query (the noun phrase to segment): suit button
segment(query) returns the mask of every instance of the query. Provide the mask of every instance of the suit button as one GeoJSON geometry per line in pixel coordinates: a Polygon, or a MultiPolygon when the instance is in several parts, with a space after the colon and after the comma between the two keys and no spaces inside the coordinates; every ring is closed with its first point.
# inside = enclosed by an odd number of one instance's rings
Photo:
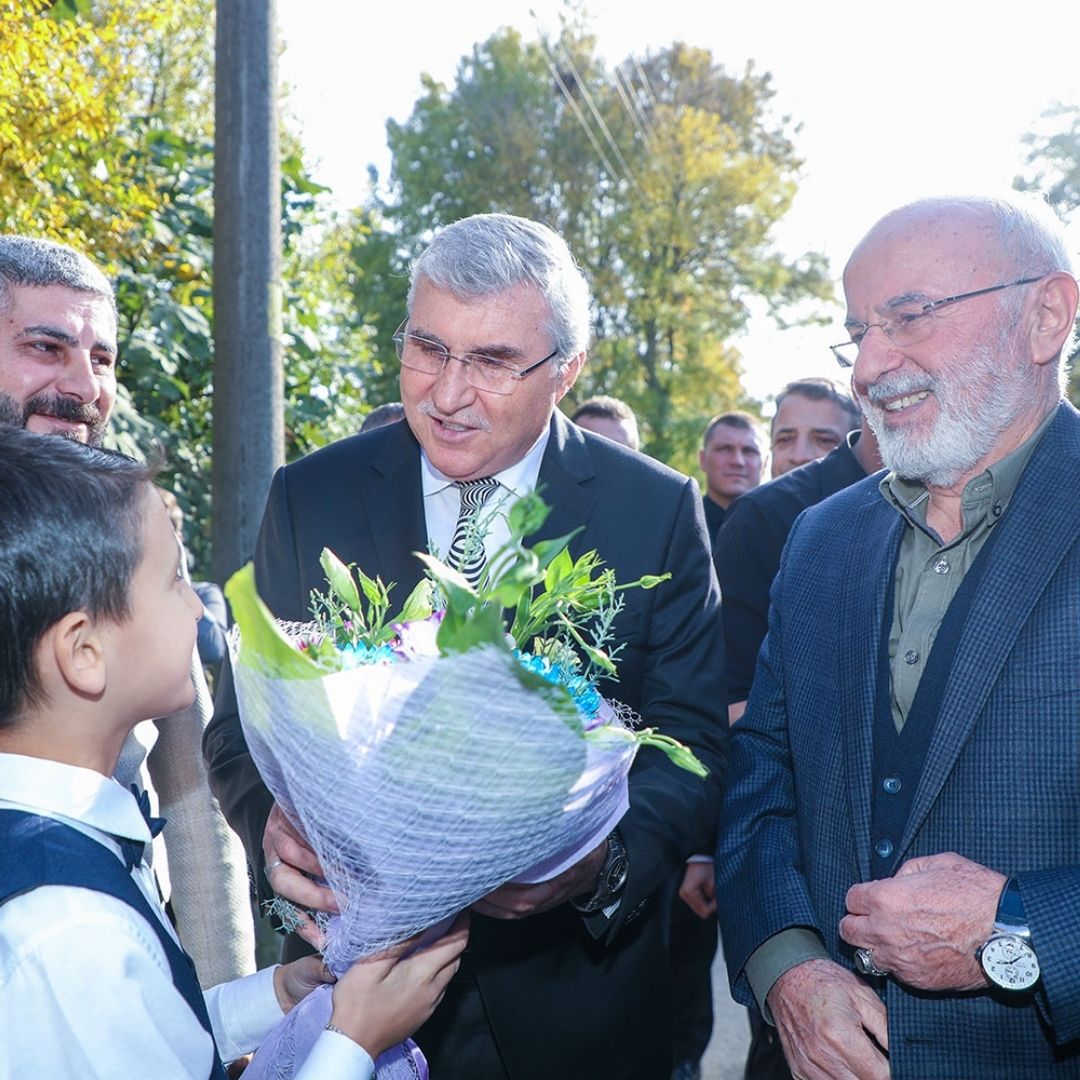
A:
{"type": "Polygon", "coordinates": [[[889,794],[897,794],[901,789],[902,783],[899,777],[893,776],[883,779],[882,786],[885,792],[889,794]]]}
{"type": "Polygon", "coordinates": [[[881,839],[875,845],[875,850],[878,856],[884,859],[889,857],[893,852],[893,845],[891,841],[887,839],[881,839]]]}
{"type": "Polygon", "coordinates": [[[917,650],[911,649],[904,653],[904,662],[909,665],[914,665],[918,663],[920,658],[920,654],[917,650]]]}

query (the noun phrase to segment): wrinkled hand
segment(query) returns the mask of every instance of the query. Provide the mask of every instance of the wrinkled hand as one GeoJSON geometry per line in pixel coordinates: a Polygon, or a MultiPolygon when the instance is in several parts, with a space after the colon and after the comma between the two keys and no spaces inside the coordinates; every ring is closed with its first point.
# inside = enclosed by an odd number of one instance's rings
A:
{"type": "Polygon", "coordinates": [[[591,895],[596,889],[600,870],[607,853],[606,838],[583,859],[552,879],[534,885],[507,883],[474,903],[472,909],[485,916],[507,920],[520,919],[549,910],[573,898],[591,895]]]}
{"type": "Polygon", "coordinates": [[[876,993],[845,968],[829,960],[813,959],[791,968],[778,979],[769,992],[768,1001],[789,1067],[796,1080],[886,1080],[890,1076],[886,1009],[876,993]]]}
{"type": "Polygon", "coordinates": [[[849,914],[840,921],[840,935],[853,946],[873,949],[874,962],[910,987],[931,990],[971,990],[985,987],[988,982],[974,954],[991,933],[1000,895],[1007,877],[951,852],[906,861],[892,878],[852,886],[845,899],[849,914]]]}
{"type": "Polygon", "coordinates": [[[429,946],[414,952],[420,935],[354,964],[340,979],[334,989],[331,1023],[363,1047],[373,1059],[402,1040],[428,1019],[444,995],[448,984],[460,965],[460,957],[468,941],[468,914],[462,914],[447,933],[429,946]]]}
{"type": "Polygon", "coordinates": [[[275,969],[273,979],[275,993],[283,1012],[287,1013],[301,1000],[320,985],[333,982],[334,978],[320,956],[306,956],[287,964],[283,964],[275,969]]]}
{"type": "MultiPolygon", "coordinates": [[[[312,909],[337,913],[339,909],[331,889],[317,884],[306,875],[322,876],[322,868],[315,853],[306,840],[294,827],[276,802],[270,812],[264,832],[263,849],[268,881],[277,894],[302,909],[312,909]]],[[[298,911],[297,916],[305,921],[295,931],[318,950],[322,948],[324,937],[313,921],[304,917],[302,911],[298,911]]]]}
{"type": "Polygon", "coordinates": [[[701,861],[688,862],[678,892],[680,898],[700,919],[706,919],[715,914],[717,907],[715,885],[715,870],[713,860],[707,862],[701,861]]]}

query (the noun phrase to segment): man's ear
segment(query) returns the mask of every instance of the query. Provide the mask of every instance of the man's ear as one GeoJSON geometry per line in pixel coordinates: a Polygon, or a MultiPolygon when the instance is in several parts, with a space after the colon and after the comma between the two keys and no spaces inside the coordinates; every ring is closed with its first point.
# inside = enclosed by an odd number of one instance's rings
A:
{"type": "Polygon", "coordinates": [[[586,352],[582,351],[570,360],[558,378],[555,403],[558,403],[574,385],[586,361],[586,352]]]}
{"type": "Polygon", "coordinates": [[[97,697],[104,691],[106,683],[106,665],[104,644],[96,624],[85,611],[69,612],[47,631],[42,641],[41,659],[52,666],[56,674],[72,692],[89,697],[97,697]]]}
{"type": "Polygon", "coordinates": [[[1038,284],[1038,302],[1031,328],[1032,359],[1037,364],[1056,363],[1073,326],[1078,306],[1078,286],[1071,274],[1062,271],[1050,274],[1038,284]]]}

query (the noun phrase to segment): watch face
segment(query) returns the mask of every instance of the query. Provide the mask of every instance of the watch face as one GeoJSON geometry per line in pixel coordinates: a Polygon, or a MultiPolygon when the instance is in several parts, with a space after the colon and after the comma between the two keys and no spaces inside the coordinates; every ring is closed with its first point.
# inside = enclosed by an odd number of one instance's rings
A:
{"type": "Polygon", "coordinates": [[[980,955],[981,964],[987,976],[994,985],[1009,990],[1028,990],[1038,981],[1040,971],[1038,961],[1034,952],[1024,939],[1016,935],[1007,934],[992,937],[984,946],[980,955]]]}

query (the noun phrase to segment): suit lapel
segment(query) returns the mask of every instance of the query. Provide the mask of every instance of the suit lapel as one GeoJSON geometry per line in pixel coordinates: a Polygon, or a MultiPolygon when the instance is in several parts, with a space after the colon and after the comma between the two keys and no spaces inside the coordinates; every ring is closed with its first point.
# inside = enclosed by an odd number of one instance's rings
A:
{"type": "Polygon", "coordinates": [[[889,632],[884,623],[886,595],[903,530],[903,520],[879,497],[861,506],[851,520],[844,577],[854,585],[839,590],[839,663],[841,675],[841,725],[843,732],[846,767],[844,781],[847,785],[860,880],[870,879],[870,834],[873,736],[882,636],[889,632]],[[875,583],[871,588],[858,587],[863,582],[875,583]]]}
{"type": "Polygon", "coordinates": [[[1023,626],[1080,533],[1080,502],[1065,497],[1080,466],[1080,418],[1070,406],[1063,405],[1032,455],[1003,519],[981,583],[966,621],[942,701],[931,744],[898,855],[907,850],[957,760],[995,684],[1023,626]]]}
{"type": "MultiPolygon", "coordinates": [[[[582,526],[588,527],[597,499],[589,492],[586,482],[596,476],[588,449],[581,433],[556,411],[552,418],[549,439],[542,461],[538,477],[537,491],[551,508],[551,513],[542,527],[527,542],[550,539],[570,533],[582,526]]],[[[578,557],[584,549],[579,546],[583,532],[570,545],[571,553],[578,557]]]]}
{"type": "Polygon", "coordinates": [[[372,461],[370,482],[361,486],[362,505],[371,530],[379,574],[385,583],[395,582],[397,586],[392,595],[395,602],[400,605],[423,575],[422,565],[413,553],[428,550],[421,479],[419,447],[406,423],[394,424],[395,431],[372,461]]]}

